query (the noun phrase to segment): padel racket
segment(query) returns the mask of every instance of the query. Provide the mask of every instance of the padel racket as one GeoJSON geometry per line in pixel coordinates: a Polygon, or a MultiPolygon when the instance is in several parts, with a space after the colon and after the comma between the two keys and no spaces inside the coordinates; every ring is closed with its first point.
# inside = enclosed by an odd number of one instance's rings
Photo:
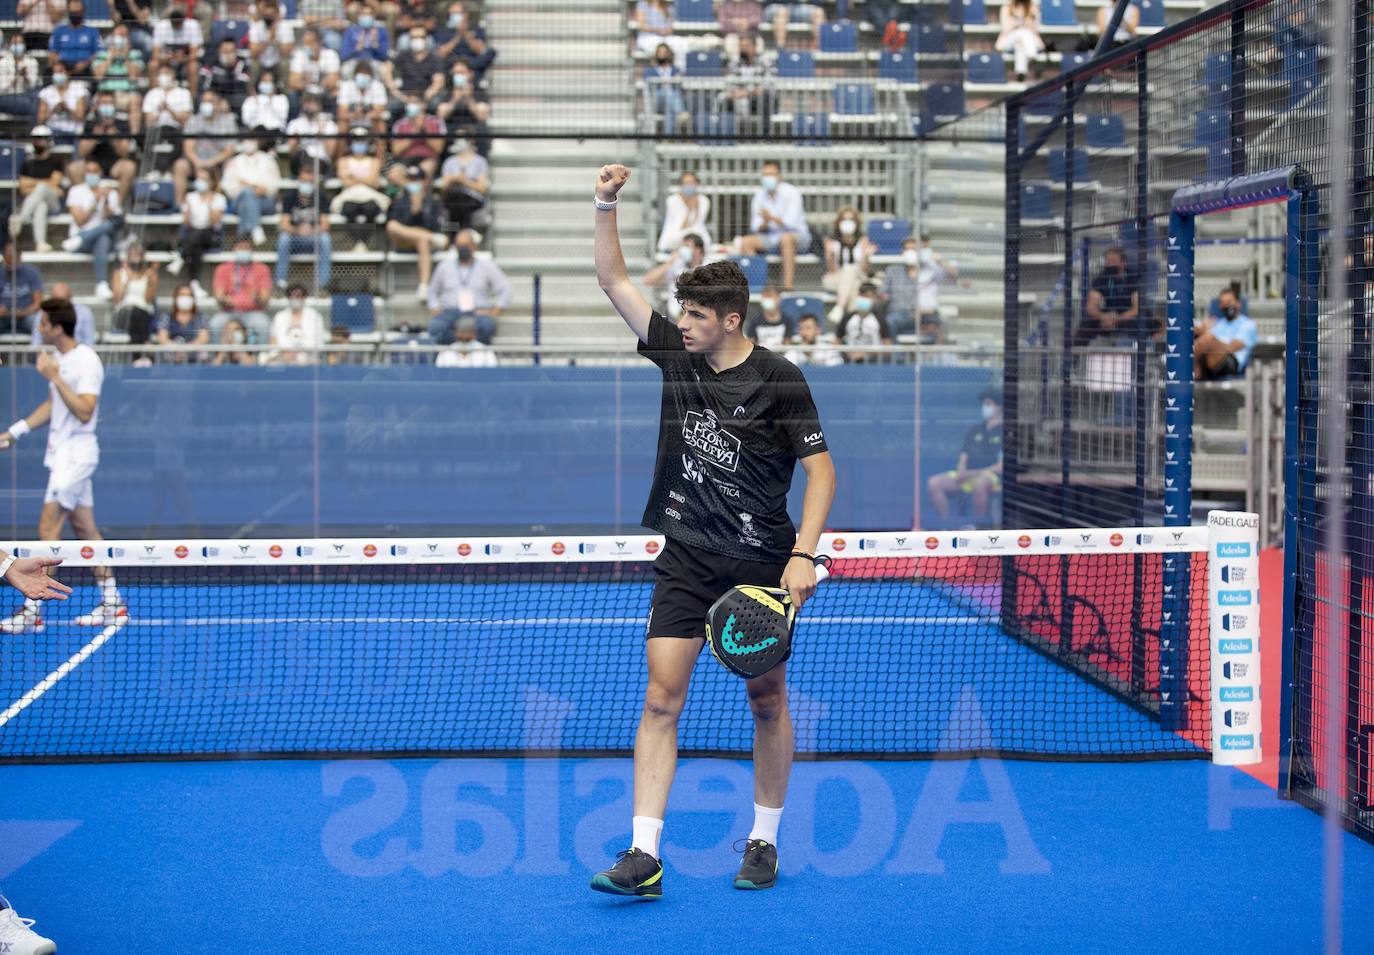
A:
{"type": "MultiPolygon", "coordinates": [[[[747,680],[761,676],[790,657],[796,613],[789,591],[783,588],[744,584],[731,588],[710,607],[706,622],[707,642],[717,661],[729,671],[747,680]]],[[[818,583],[828,575],[827,560],[816,565],[818,583]]]]}

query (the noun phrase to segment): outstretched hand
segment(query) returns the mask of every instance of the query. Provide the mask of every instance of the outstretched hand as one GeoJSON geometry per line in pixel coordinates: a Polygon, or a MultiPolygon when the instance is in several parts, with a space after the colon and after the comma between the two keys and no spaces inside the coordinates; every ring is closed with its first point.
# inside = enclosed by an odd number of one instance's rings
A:
{"type": "Polygon", "coordinates": [[[596,188],[596,194],[602,201],[609,202],[615,199],[619,192],[628,181],[632,171],[627,167],[620,164],[610,164],[600,167],[596,188]]]}
{"type": "Polygon", "coordinates": [[[63,562],[60,558],[45,557],[17,558],[6,573],[6,580],[27,598],[37,600],[57,599],[65,600],[72,591],[71,587],[48,576],[48,569],[59,565],[63,562]]]}

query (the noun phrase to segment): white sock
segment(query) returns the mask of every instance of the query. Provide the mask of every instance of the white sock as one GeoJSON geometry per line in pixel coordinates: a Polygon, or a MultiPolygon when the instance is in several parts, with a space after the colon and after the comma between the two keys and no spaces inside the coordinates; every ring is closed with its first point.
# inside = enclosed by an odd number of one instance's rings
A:
{"type": "Polygon", "coordinates": [[[775,846],[783,808],[770,808],[754,803],[755,817],[753,828],[748,838],[752,840],[763,840],[775,846]]]}
{"type": "Polygon", "coordinates": [[[637,849],[658,859],[658,851],[659,841],[664,822],[660,819],[642,816],[633,816],[633,848],[637,849]]]}
{"type": "Polygon", "coordinates": [[[117,587],[116,580],[112,573],[100,581],[100,585],[102,596],[102,602],[106,604],[117,604],[121,603],[121,596],[117,587]]]}

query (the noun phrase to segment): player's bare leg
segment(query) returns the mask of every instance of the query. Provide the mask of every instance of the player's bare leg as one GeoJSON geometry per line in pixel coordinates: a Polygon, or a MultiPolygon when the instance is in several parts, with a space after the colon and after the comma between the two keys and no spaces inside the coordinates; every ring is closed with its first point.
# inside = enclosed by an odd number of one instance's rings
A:
{"type": "MultiPolygon", "coordinates": [[[[92,611],[75,619],[76,625],[104,627],[123,624],[127,619],[128,612],[118,588],[113,570],[107,566],[94,567],[93,572],[101,593],[100,604],[92,611]]],[[[97,526],[92,508],[88,506],[78,506],[69,514],[74,533],[82,540],[98,542],[104,540],[97,526]]]]}

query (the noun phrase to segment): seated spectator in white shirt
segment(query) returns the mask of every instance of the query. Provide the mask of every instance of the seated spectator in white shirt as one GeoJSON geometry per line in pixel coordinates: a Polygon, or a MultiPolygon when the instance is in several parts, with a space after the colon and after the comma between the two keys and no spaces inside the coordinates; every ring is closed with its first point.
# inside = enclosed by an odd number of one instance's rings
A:
{"type": "Polygon", "coordinates": [[[114,297],[108,281],[108,260],[118,233],[124,223],[117,182],[103,178],[103,172],[97,163],[77,158],[71,165],[73,178],[80,177],[68,192],[66,206],[72,220],[70,237],[63,242],[63,249],[68,252],[91,253],[96,283],[95,295],[105,301],[114,297]]]}
{"type": "Polygon", "coordinates": [[[156,21],[153,32],[153,67],[168,65],[172,67],[176,77],[184,79],[194,76],[199,68],[203,44],[203,34],[199,20],[187,17],[185,8],[178,3],[170,8],[167,18],[156,21]]]}
{"type": "MultiPolygon", "coordinates": [[[[851,348],[892,344],[893,339],[885,320],[874,313],[876,286],[866,282],[854,304],[854,310],[841,321],[836,331],[836,339],[844,346],[851,348]]],[[[859,363],[878,361],[880,356],[856,351],[845,353],[845,359],[850,362],[859,363]]]]}
{"type": "Polygon", "coordinates": [[[159,172],[168,172],[181,152],[181,137],[185,126],[191,116],[195,106],[189,91],[184,85],[179,85],[174,69],[165,65],[158,70],[156,85],[145,94],[142,105],[144,130],[159,141],[173,147],[170,152],[158,152],[154,154],[154,163],[159,172]]]}
{"type": "Polygon", "coordinates": [[[388,117],[388,95],[384,85],[374,74],[374,66],[369,60],[359,60],[351,79],[340,83],[337,98],[337,119],[341,127],[351,127],[357,125],[372,127],[385,124],[388,117]]]}
{"type": "Polygon", "coordinates": [[[67,67],[61,63],[52,71],[52,83],[41,90],[38,95],[37,122],[51,129],[56,140],[60,142],[72,142],[83,129],[86,113],[89,107],[89,89],[84,82],[71,79],[67,67]]]}
{"type": "Polygon", "coordinates": [[[825,271],[822,277],[822,286],[836,295],[836,303],[830,317],[836,321],[850,311],[861,284],[870,278],[870,259],[877,249],[864,234],[861,214],[855,207],[847,206],[838,211],[831,235],[824,240],[825,271]]]}
{"type": "Polygon", "coordinates": [[[289,166],[293,177],[306,163],[319,165],[322,180],[332,168],[341,142],[337,138],[338,127],[333,118],[323,110],[321,95],[315,92],[308,92],[302,97],[300,115],[289,121],[286,127],[288,138],[289,166]]]}
{"type": "Polygon", "coordinates": [[[259,0],[256,10],[256,16],[251,20],[247,38],[250,62],[256,79],[261,79],[264,74],[273,74],[279,88],[286,84],[287,67],[294,47],[294,34],[282,8],[275,0],[259,0]]]}
{"type": "Polygon", "coordinates": [[[289,307],[277,313],[273,318],[270,333],[270,343],[277,351],[271,352],[268,360],[273,363],[302,365],[318,363],[318,351],[326,342],[326,330],[323,318],[318,311],[306,303],[306,292],[303,286],[296,284],[288,289],[289,307]]]}
{"type": "Polygon", "coordinates": [[[221,189],[232,201],[239,220],[239,233],[251,233],[253,245],[261,245],[267,240],[261,225],[262,216],[276,212],[276,202],[281,180],[276,156],[259,148],[257,139],[244,139],[238,146],[238,154],[226,164],[221,189]]]}
{"type": "Polygon", "coordinates": [[[669,195],[666,200],[664,220],[657,246],[660,252],[668,253],[678,248],[686,234],[691,233],[700,236],[704,244],[709,246],[711,242],[708,220],[711,208],[711,199],[700,193],[698,176],[692,171],[685,171],[680,175],[678,191],[669,195]]]}
{"type": "Polygon", "coordinates": [[[780,162],[769,159],[762,164],[760,184],[751,201],[750,222],[751,233],[738,239],[740,250],[747,255],[780,253],[782,260],[782,292],[792,291],[796,257],[799,251],[806,252],[811,245],[811,233],[805,217],[805,210],[801,192],[794,186],[782,180],[780,162]]]}
{"type": "Polygon", "coordinates": [[[794,341],[794,346],[784,354],[787,359],[797,365],[807,365],[831,366],[843,364],[844,358],[835,346],[834,336],[828,333],[821,334],[821,320],[815,315],[807,313],[801,316],[798,322],[798,333],[794,341]]]}
{"type": "Polygon", "coordinates": [[[288,98],[284,93],[280,93],[274,77],[269,73],[264,73],[256,83],[257,93],[245,99],[241,111],[242,126],[246,129],[252,129],[276,131],[285,131],[290,108],[288,98]]]}
{"type": "Polygon", "coordinates": [[[676,318],[681,315],[682,308],[676,297],[676,286],[679,277],[685,272],[703,265],[705,261],[705,246],[701,237],[695,233],[690,233],[684,236],[679,247],[672,256],[649,271],[644,278],[645,285],[651,288],[666,286],[666,313],[669,318],[676,318]]]}
{"type": "Polygon", "coordinates": [[[686,38],[673,35],[674,20],[670,3],[665,0],[638,0],[635,6],[634,17],[635,39],[636,49],[645,55],[652,55],[658,45],[667,44],[679,61],[685,56],[687,47],[686,38]]]}
{"type": "Polygon", "coordinates": [[[744,332],[745,336],[756,344],[774,350],[780,349],[798,333],[795,323],[781,312],[778,290],[771,285],[764,288],[760,295],[760,310],[746,321],[744,332]]]}
{"type": "Polygon", "coordinates": [[[24,118],[34,118],[37,111],[37,94],[42,86],[41,69],[38,59],[27,51],[26,44],[22,33],[15,31],[8,35],[8,43],[0,47],[0,111],[24,118]]]}
{"type": "Polygon", "coordinates": [[[435,364],[439,367],[495,367],[497,363],[496,355],[489,346],[477,340],[477,323],[475,319],[468,317],[459,319],[454,326],[454,343],[438,354],[435,364]]]}
{"type": "Polygon", "coordinates": [[[319,28],[311,27],[304,31],[301,44],[291,54],[288,73],[288,89],[295,94],[302,94],[313,87],[318,89],[325,97],[334,98],[339,90],[341,63],[337,52],[325,46],[319,28]]]}

